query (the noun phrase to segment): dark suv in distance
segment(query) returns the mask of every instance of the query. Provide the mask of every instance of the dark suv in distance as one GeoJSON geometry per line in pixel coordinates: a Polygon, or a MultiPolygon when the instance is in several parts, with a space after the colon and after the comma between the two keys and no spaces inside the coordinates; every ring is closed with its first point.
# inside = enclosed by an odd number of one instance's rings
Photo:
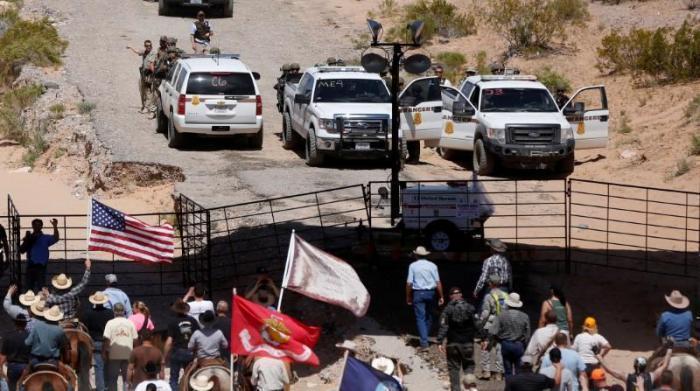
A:
{"type": "Polygon", "coordinates": [[[176,7],[192,7],[202,9],[219,9],[224,17],[233,17],[233,6],[234,0],[159,0],[159,9],[158,11],[159,15],[163,16],[171,14],[176,7]]]}

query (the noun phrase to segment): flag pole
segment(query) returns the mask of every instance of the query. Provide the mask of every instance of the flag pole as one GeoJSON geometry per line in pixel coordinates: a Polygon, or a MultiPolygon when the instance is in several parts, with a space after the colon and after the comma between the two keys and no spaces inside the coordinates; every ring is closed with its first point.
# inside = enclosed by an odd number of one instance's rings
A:
{"type": "MultiPolygon", "coordinates": [[[[230,361],[230,386],[229,390],[234,391],[234,355],[232,351],[232,345],[229,341],[230,361]]],[[[233,321],[234,299],[235,295],[236,297],[237,291],[235,287],[231,289],[233,294],[231,304],[231,324],[233,327],[233,321]]]]}
{"type": "Polygon", "coordinates": [[[289,272],[293,258],[295,243],[295,230],[292,230],[290,241],[288,249],[288,252],[285,264],[284,272],[277,307],[277,311],[281,313],[281,307],[283,296],[288,280],[289,276],[289,272]]]}
{"type": "Polygon", "coordinates": [[[343,363],[344,361],[343,367],[341,373],[339,377],[339,381],[337,389],[337,391],[340,391],[340,388],[342,384],[342,382],[346,367],[347,367],[347,362],[349,355],[349,349],[345,349],[344,355],[343,358],[343,363]]]}

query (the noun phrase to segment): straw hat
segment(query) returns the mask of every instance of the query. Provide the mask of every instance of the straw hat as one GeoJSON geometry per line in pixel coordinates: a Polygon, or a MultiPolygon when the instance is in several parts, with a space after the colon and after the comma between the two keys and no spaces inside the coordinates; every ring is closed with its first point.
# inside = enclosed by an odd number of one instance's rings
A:
{"type": "Polygon", "coordinates": [[[669,305],[677,309],[686,309],[689,305],[689,299],[685,296],[678,290],[673,290],[670,295],[665,295],[665,298],[669,305]]]}
{"type": "Polygon", "coordinates": [[[497,252],[506,252],[507,250],[507,246],[499,239],[490,239],[486,241],[486,244],[492,249],[497,252]]]}
{"type": "Polygon", "coordinates": [[[107,304],[105,303],[109,302],[109,298],[101,291],[96,291],[93,295],[89,296],[89,302],[96,305],[107,304]]]}
{"type": "Polygon", "coordinates": [[[34,301],[30,307],[30,310],[32,314],[38,317],[43,317],[46,309],[45,305],[46,305],[45,301],[41,300],[42,299],[38,299],[34,301]]]}
{"type": "Polygon", "coordinates": [[[36,301],[38,297],[32,290],[28,290],[26,293],[19,295],[19,301],[22,305],[26,306],[30,306],[36,301]]]}
{"type": "Polygon", "coordinates": [[[63,273],[59,274],[59,275],[52,277],[52,286],[56,288],[56,289],[60,289],[62,290],[70,288],[72,285],[72,278],[71,278],[67,276],[63,273]]]}
{"type": "Polygon", "coordinates": [[[391,359],[384,357],[377,357],[371,361],[371,366],[376,369],[388,375],[392,375],[395,367],[393,362],[391,359]]]}
{"type": "Polygon", "coordinates": [[[517,293],[514,292],[509,294],[507,298],[505,299],[505,303],[508,307],[513,308],[519,308],[523,306],[523,303],[520,298],[520,295],[517,293]]]}
{"type": "Polygon", "coordinates": [[[196,391],[207,391],[212,389],[214,385],[214,382],[210,380],[209,376],[202,374],[197,376],[190,379],[190,387],[196,391]]]}
{"type": "Polygon", "coordinates": [[[430,255],[430,252],[426,250],[426,248],[422,246],[418,246],[413,252],[414,255],[421,256],[425,256],[430,255]]]}
{"type": "Polygon", "coordinates": [[[463,378],[463,385],[468,386],[476,385],[477,383],[477,379],[475,375],[470,373],[468,374],[466,374],[463,378]]]}
{"type": "Polygon", "coordinates": [[[46,309],[43,313],[45,319],[49,321],[52,321],[56,322],[62,320],[64,316],[63,312],[61,311],[59,307],[55,305],[50,308],[51,309],[46,309]]]}
{"type": "Polygon", "coordinates": [[[583,329],[591,332],[596,333],[597,331],[597,322],[595,318],[593,317],[586,317],[583,324],[583,329]]]}

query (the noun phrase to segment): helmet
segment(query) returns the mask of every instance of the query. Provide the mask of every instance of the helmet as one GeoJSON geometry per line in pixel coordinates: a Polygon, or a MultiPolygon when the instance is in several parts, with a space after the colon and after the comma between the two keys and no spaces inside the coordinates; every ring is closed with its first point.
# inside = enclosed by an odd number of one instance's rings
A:
{"type": "Polygon", "coordinates": [[[327,58],[326,63],[329,65],[335,65],[337,62],[336,58],[332,57],[328,57],[330,58],[327,58]]]}
{"type": "Polygon", "coordinates": [[[175,46],[177,43],[177,38],[173,37],[168,37],[167,40],[168,45],[170,45],[175,46]]]}
{"type": "Polygon", "coordinates": [[[639,374],[645,371],[647,366],[647,362],[646,358],[642,357],[636,357],[634,361],[634,369],[636,374],[639,374]]]}
{"type": "Polygon", "coordinates": [[[168,38],[168,37],[164,35],[160,37],[160,42],[167,42],[168,38]]]}
{"type": "Polygon", "coordinates": [[[504,70],[504,66],[502,63],[494,62],[490,64],[489,67],[492,73],[495,72],[502,71],[504,70]]]}
{"type": "Polygon", "coordinates": [[[221,52],[219,48],[217,47],[211,47],[209,51],[210,54],[221,54],[221,52]]]}
{"type": "Polygon", "coordinates": [[[281,69],[284,72],[289,71],[291,68],[290,64],[287,63],[283,65],[281,69]]]}
{"type": "Polygon", "coordinates": [[[290,69],[295,70],[299,70],[300,68],[299,64],[297,63],[293,63],[290,65],[290,69]]]}

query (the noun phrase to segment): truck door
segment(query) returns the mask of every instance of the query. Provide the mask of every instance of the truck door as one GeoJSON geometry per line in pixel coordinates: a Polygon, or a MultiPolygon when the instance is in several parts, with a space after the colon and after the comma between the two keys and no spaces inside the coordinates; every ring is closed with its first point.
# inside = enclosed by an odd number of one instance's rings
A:
{"type": "Polygon", "coordinates": [[[294,98],[292,114],[292,120],[294,127],[301,135],[305,136],[307,132],[305,126],[304,122],[307,117],[305,114],[307,108],[312,98],[312,93],[314,78],[307,73],[304,74],[299,83],[295,93],[303,95],[307,98],[309,103],[303,102],[299,102],[294,98]]]}
{"type": "Polygon", "coordinates": [[[436,77],[426,77],[412,80],[399,96],[399,102],[401,114],[401,129],[404,139],[409,141],[418,140],[439,140],[443,124],[442,113],[442,99],[439,79],[436,77]]]}
{"type": "Polygon", "coordinates": [[[455,88],[442,86],[443,108],[443,127],[439,146],[446,149],[465,150],[473,150],[474,135],[477,123],[473,118],[476,111],[474,107],[464,95],[455,88]]]}
{"type": "Polygon", "coordinates": [[[603,85],[580,88],[567,102],[561,110],[563,114],[572,127],[575,139],[575,149],[581,149],[603,148],[607,147],[609,127],[609,112],[605,87],[603,85]]]}

